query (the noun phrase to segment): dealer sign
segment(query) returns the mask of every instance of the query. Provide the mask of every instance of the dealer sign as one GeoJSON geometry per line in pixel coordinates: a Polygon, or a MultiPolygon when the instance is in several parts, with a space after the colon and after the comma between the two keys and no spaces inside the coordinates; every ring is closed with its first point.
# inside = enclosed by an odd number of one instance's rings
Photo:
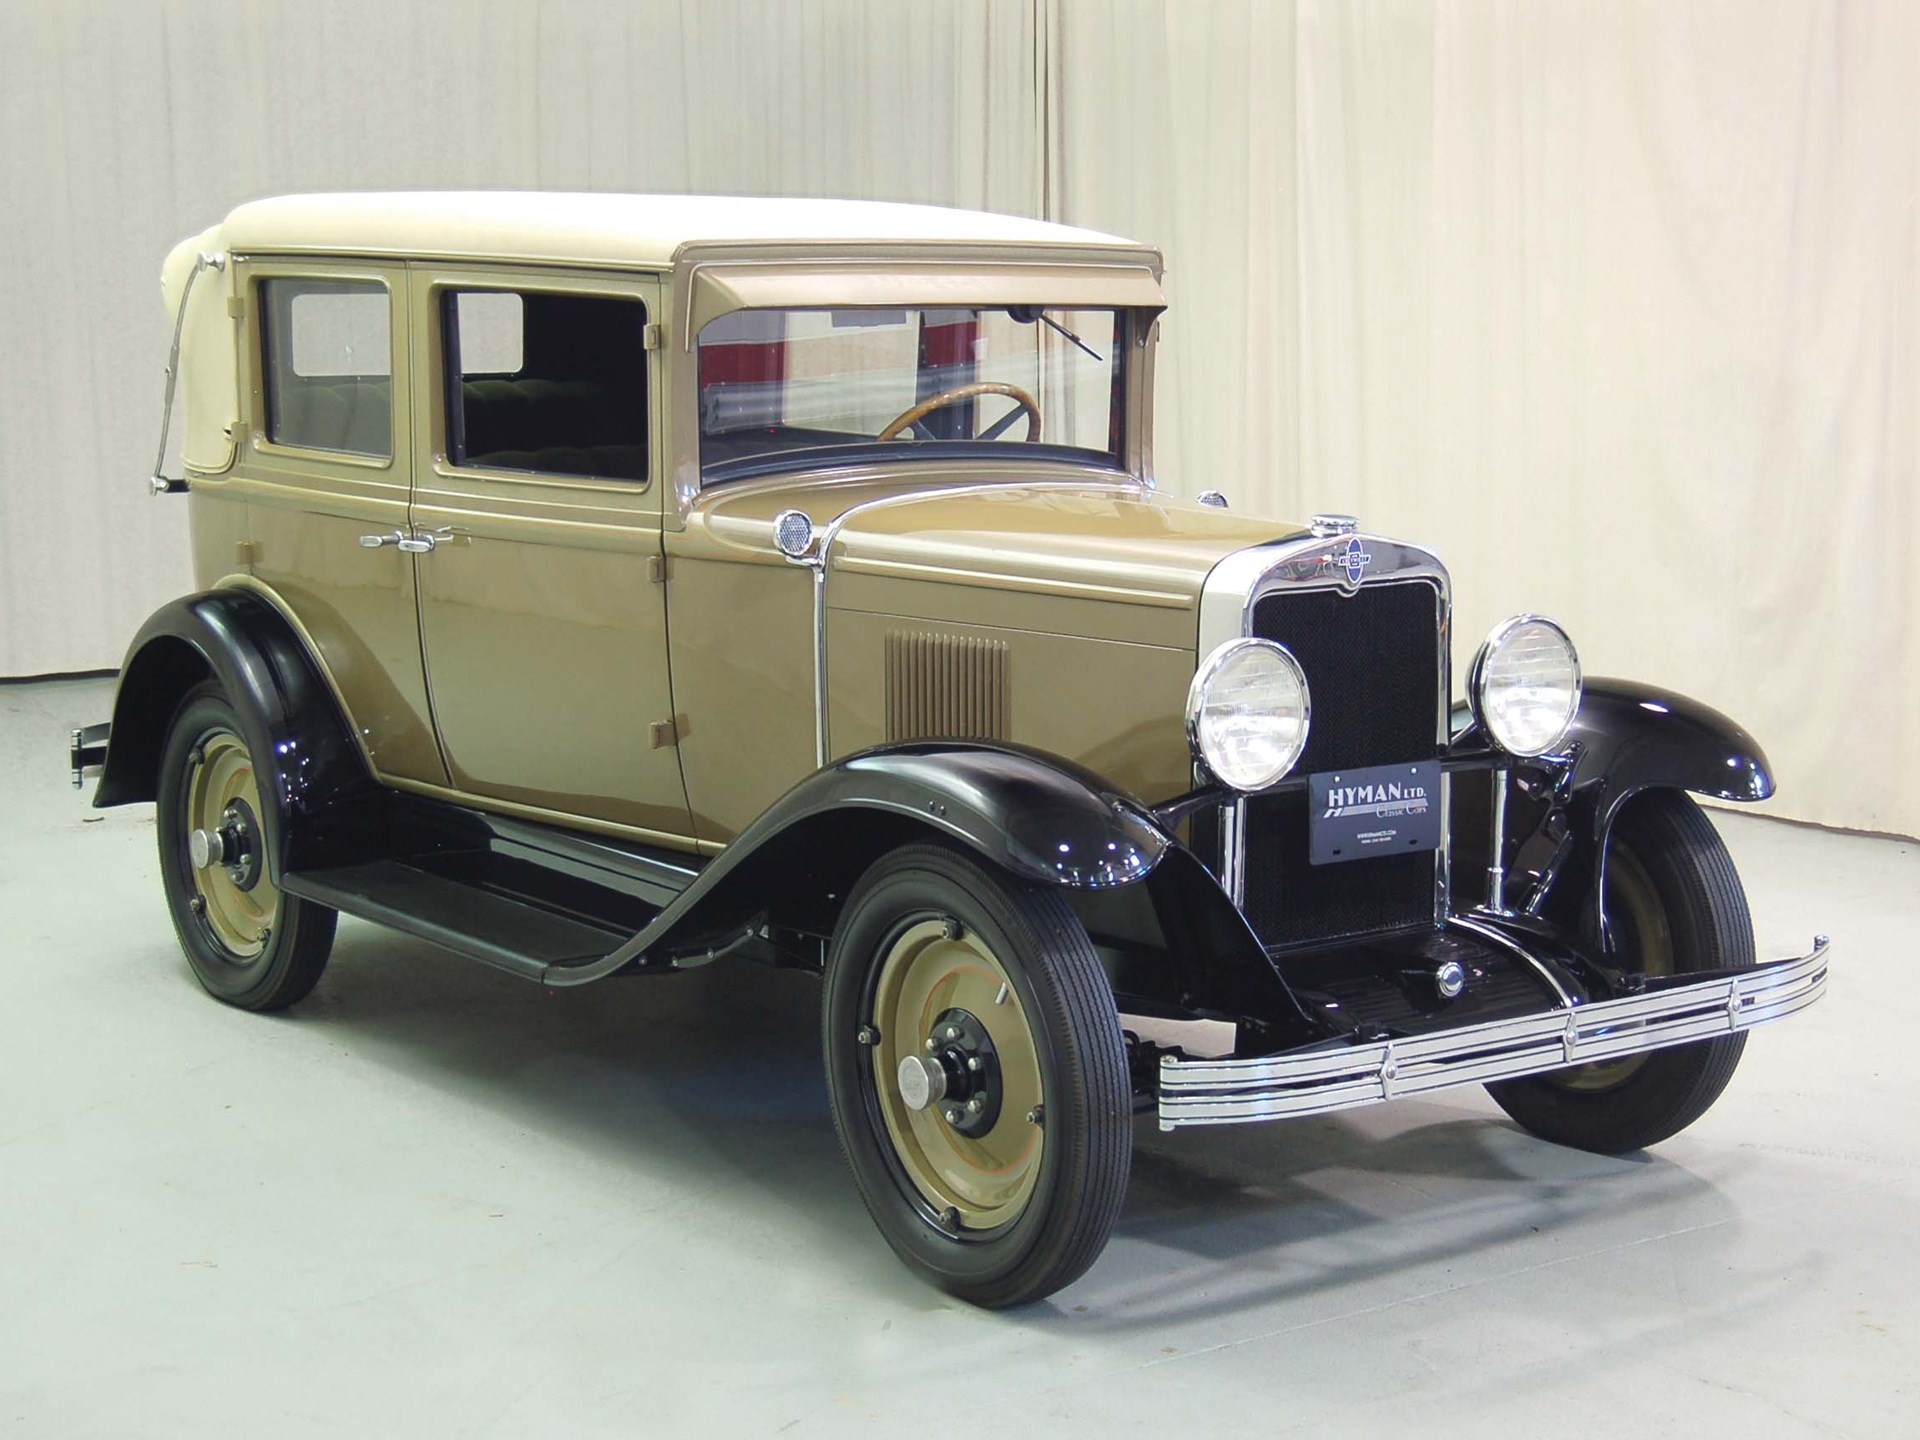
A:
{"type": "Polygon", "coordinates": [[[1440,837],[1440,762],[1434,760],[1312,774],[1309,778],[1310,862],[1319,865],[1438,848],[1440,837]]]}

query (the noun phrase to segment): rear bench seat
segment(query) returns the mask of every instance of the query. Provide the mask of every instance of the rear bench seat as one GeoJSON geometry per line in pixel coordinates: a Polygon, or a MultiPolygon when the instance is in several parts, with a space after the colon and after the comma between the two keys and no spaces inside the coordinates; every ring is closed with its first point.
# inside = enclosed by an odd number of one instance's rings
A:
{"type": "Polygon", "coordinates": [[[634,479],[646,477],[646,411],[643,391],[629,396],[593,380],[471,379],[462,383],[466,462],[470,465],[634,479]]]}
{"type": "Polygon", "coordinates": [[[274,387],[271,438],[279,443],[382,456],[391,455],[391,380],[387,377],[352,377],[317,379],[281,378],[274,387]]]}
{"type": "MultiPolygon", "coordinates": [[[[475,466],[641,480],[648,474],[644,398],[625,404],[612,389],[595,381],[534,380],[483,379],[463,383],[466,463],[475,466]]],[[[274,433],[283,443],[383,456],[391,453],[391,381],[383,376],[282,382],[277,395],[274,433]]]]}
{"type": "Polygon", "coordinates": [[[492,468],[616,479],[645,480],[647,454],[645,445],[605,445],[588,447],[553,447],[537,450],[500,450],[481,455],[469,453],[468,463],[492,468]]]}

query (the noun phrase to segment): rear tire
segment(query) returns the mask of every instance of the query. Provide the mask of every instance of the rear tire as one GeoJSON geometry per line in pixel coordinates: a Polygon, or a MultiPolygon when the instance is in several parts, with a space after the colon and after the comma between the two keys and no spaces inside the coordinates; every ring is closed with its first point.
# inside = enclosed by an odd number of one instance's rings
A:
{"type": "Polygon", "coordinates": [[[212,996],[242,1009],[264,1011],[284,1008],[307,996],[317,982],[329,959],[337,918],[334,910],[279,892],[267,872],[263,806],[252,759],[235,713],[218,686],[208,682],[188,692],[173,717],[159,767],[156,816],[162,882],[174,928],[197,979],[212,996]],[[195,864],[190,840],[195,830],[224,830],[228,863],[195,864]]]}
{"type": "MultiPolygon", "coordinates": [[[[1755,962],[1751,922],[1745,895],[1732,859],[1708,818],[1688,796],[1676,791],[1653,791],[1633,799],[1614,823],[1607,865],[1607,912],[1620,954],[1653,975],[1752,967],[1755,962]]],[[[1745,1032],[1634,1056],[1488,1085],[1489,1095],[1521,1126],[1544,1139],[1597,1153],[1618,1154],[1643,1149],[1668,1138],[1702,1116],[1729,1084],[1746,1044],[1745,1032]]]]}
{"type": "Polygon", "coordinates": [[[1125,1047],[1111,991],[1085,929],[1058,891],[1008,878],[940,845],[912,845],[897,850],[872,866],[847,900],[830,948],[823,1007],[823,1045],[835,1127],[862,1198],[889,1244],[908,1265],[950,1293],[986,1308],[1015,1306],[1043,1298],[1084,1274],[1105,1247],[1122,1207],[1130,1165],[1132,1102],[1125,1047]],[[901,1073],[923,1063],[934,1077],[930,1100],[926,1081],[901,1073]]]}

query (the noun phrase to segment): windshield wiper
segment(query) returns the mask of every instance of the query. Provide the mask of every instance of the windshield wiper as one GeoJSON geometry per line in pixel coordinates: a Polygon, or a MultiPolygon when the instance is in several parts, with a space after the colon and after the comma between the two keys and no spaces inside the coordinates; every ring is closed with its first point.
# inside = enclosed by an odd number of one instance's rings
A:
{"type": "Polygon", "coordinates": [[[1071,330],[1042,311],[1037,315],[1037,319],[1065,337],[1085,353],[1100,363],[1104,363],[1104,357],[1099,354],[1071,330]]]}

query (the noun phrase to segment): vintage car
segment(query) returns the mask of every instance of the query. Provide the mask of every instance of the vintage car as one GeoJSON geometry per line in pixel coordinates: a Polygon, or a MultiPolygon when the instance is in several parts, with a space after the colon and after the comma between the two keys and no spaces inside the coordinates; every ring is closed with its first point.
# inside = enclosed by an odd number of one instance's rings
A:
{"type": "Polygon", "coordinates": [[[1825,988],[1828,949],[1757,965],[1747,905],[1727,850],[1688,792],[1753,802],[1775,786],[1760,746],[1727,718],[1676,693],[1581,675],[1572,642],[1554,621],[1522,614],[1493,628],[1453,703],[1449,575],[1435,554],[1328,513],[1299,524],[1238,513],[1212,490],[1187,503],[1157,489],[1150,436],[1162,259],[1138,243],[1030,220],[895,204],[669,196],[475,193],[298,196],[242,205],[164,264],[184,427],[179,480],[154,469],[153,490],[187,495],[196,590],[155,613],[128,650],[110,723],[74,732],[74,782],[98,769],[97,806],[156,801],[161,882],[187,960],[214,997],[256,1011],[294,1004],[320,979],[341,913],[369,918],[551,988],[675,972],[729,955],[820,974],[829,1102],[857,1190],[898,1255],[950,1292],[989,1307],[1042,1298],[1088,1269],[1121,1212],[1138,1112],[1167,1129],[1303,1116],[1474,1083],[1537,1136],[1606,1153],[1653,1145],[1702,1115],[1730,1081],[1750,1027],[1811,1004],[1825,988]]]}

